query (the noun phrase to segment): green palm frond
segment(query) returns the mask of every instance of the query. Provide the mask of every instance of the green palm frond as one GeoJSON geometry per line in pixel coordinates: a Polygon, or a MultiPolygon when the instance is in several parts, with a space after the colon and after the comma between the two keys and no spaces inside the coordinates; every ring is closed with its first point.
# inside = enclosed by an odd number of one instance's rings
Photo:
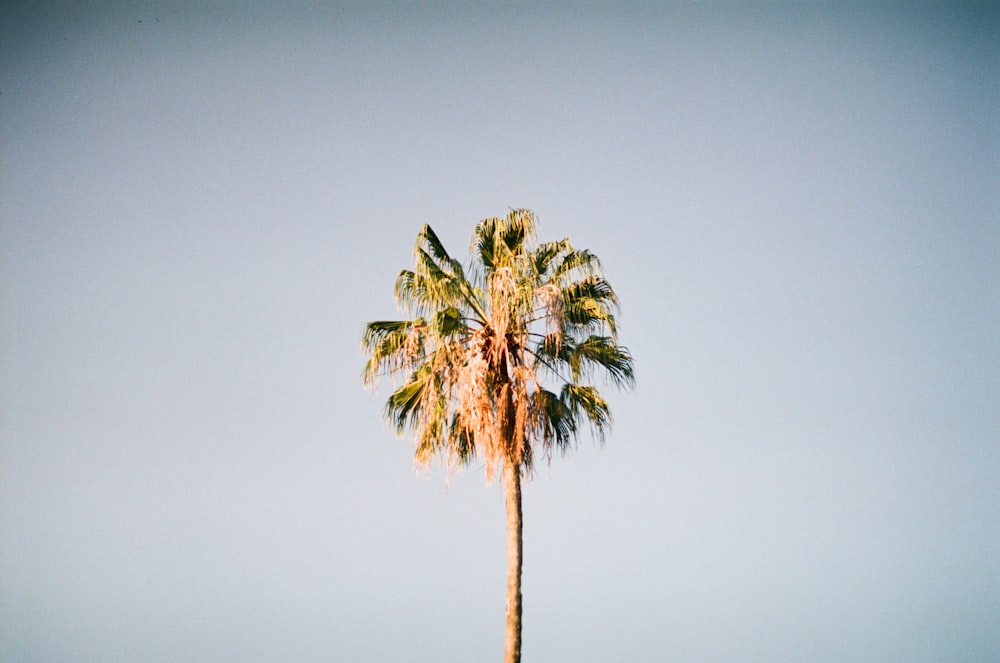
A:
{"type": "Polygon", "coordinates": [[[425,296],[425,301],[418,302],[430,307],[454,305],[460,303],[463,297],[461,286],[461,278],[453,272],[450,264],[440,265],[432,255],[422,248],[415,249],[417,269],[415,271],[415,278],[425,296]]]}
{"type": "Polygon", "coordinates": [[[617,334],[617,328],[613,310],[617,308],[618,303],[617,296],[606,280],[598,276],[593,276],[580,281],[573,282],[562,290],[566,322],[579,329],[598,330],[604,325],[613,336],[617,334]]]}
{"type": "Polygon", "coordinates": [[[601,276],[595,275],[576,281],[566,286],[563,290],[566,300],[579,299],[591,299],[611,308],[617,307],[618,299],[611,285],[601,276]]]}
{"type": "Polygon", "coordinates": [[[472,247],[474,254],[479,259],[476,267],[480,268],[481,272],[478,277],[483,280],[495,270],[497,260],[496,239],[497,225],[503,222],[499,219],[494,217],[480,221],[477,225],[473,234],[472,247]]]}
{"type": "Polygon", "coordinates": [[[418,233],[417,240],[417,247],[423,245],[429,253],[439,265],[443,266],[452,264],[452,260],[438,237],[429,224],[425,224],[418,233]]]}
{"type": "Polygon", "coordinates": [[[464,297],[467,281],[461,262],[453,258],[448,254],[440,240],[430,225],[425,224],[418,236],[417,248],[434,260],[442,273],[447,275],[454,284],[458,292],[464,297]]]}
{"type": "Polygon", "coordinates": [[[488,317],[481,300],[467,278],[460,262],[449,256],[436,234],[428,224],[420,230],[414,250],[415,270],[402,270],[397,278],[395,292],[399,305],[410,307],[428,315],[439,308],[451,306],[474,315],[482,322],[488,317]]]}
{"type": "Polygon", "coordinates": [[[566,450],[570,445],[577,430],[574,418],[558,395],[548,390],[540,389],[533,394],[532,411],[536,413],[536,418],[533,422],[536,434],[547,448],[554,446],[561,450],[566,450]]]}
{"type": "Polygon", "coordinates": [[[574,424],[574,430],[585,419],[589,424],[602,442],[612,423],[612,416],[608,404],[600,395],[597,389],[592,386],[569,384],[564,384],[559,398],[574,424]]]}
{"type": "Polygon", "coordinates": [[[634,375],[631,355],[627,349],[614,343],[614,339],[606,336],[591,335],[582,342],[571,347],[566,360],[573,372],[575,381],[595,368],[601,368],[614,384],[620,387],[634,387],[634,375]]]}
{"type": "Polygon", "coordinates": [[[369,355],[363,374],[365,384],[373,384],[378,374],[383,371],[392,372],[401,369],[416,359],[423,350],[425,342],[426,323],[424,319],[418,318],[413,320],[399,321],[375,321],[366,325],[362,340],[362,347],[369,355]]]}
{"type": "Polygon", "coordinates": [[[561,255],[561,260],[552,270],[549,279],[551,283],[561,284],[575,273],[581,274],[584,279],[594,278],[600,271],[601,267],[598,258],[588,250],[581,250],[573,249],[568,242],[566,249],[561,255]]]}
{"type": "Polygon", "coordinates": [[[442,338],[446,338],[465,333],[468,329],[465,325],[460,310],[454,307],[447,307],[436,312],[434,318],[435,323],[434,326],[437,335],[442,338]]]}
{"type": "Polygon", "coordinates": [[[394,290],[395,298],[400,305],[409,306],[417,301],[421,301],[425,299],[425,295],[417,292],[418,283],[415,273],[411,270],[401,270],[396,278],[394,290]]]}
{"type": "Polygon", "coordinates": [[[484,282],[499,268],[513,266],[529,249],[528,242],[534,240],[536,229],[536,220],[533,212],[529,210],[511,210],[505,218],[494,217],[482,220],[477,225],[472,238],[472,249],[479,262],[475,266],[478,271],[476,277],[484,282]]]}
{"type": "Polygon", "coordinates": [[[427,398],[427,390],[431,388],[434,378],[429,365],[424,365],[412,374],[407,382],[394,391],[389,397],[385,406],[385,415],[400,436],[409,428],[420,429],[422,405],[427,398]]]}
{"type": "Polygon", "coordinates": [[[423,393],[424,399],[420,406],[420,417],[417,429],[418,433],[417,439],[416,460],[423,465],[428,465],[434,456],[443,456],[450,459],[454,455],[447,426],[449,405],[448,393],[443,389],[439,375],[433,375],[428,385],[429,389],[423,393]]]}
{"type": "Polygon", "coordinates": [[[550,279],[546,276],[551,268],[554,261],[560,256],[572,250],[569,240],[565,238],[561,240],[542,243],[532,252],[532,263],[534,272],[539,279],[543,281],[550,279]]]}
{"type": "Polygon", "coordinates": [[[527,249],[526,242],[534,239],[536,224],[534,213],[529,210],[517,209],[519,210],[511,210],[500,229],[500,238],[510,255],[522,255],[527,249]]]}
{"type": "Polygon", "coordinates": [[[572,339],[565,339],[558,347],[550,337],[544,337],[536,344],[535,353],[547,358],[547,365],[562,365],[568,367],[571,373],[571,381],[578,384],[582,378],[588,378],[598,369],[618,388],[631,388],[635,386],[633,362],[631,355],[627,348],[616,344],[614,338],[607,336],[591,335],[579,342],[572,339]]]}
{"type": "Polygon", "coordinates": [[[365,349],[379,352],[381,354],[387,354],[395,350],[412,330],[423,324],[423,320],[419,318],[415,320],[393,321],[373,321],[366,325],[362,341],[365,349]]]}

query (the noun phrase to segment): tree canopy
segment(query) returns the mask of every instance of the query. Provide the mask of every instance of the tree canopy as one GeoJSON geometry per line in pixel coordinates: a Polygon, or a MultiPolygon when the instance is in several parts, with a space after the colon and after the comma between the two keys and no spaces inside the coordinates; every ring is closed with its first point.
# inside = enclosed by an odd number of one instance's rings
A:
{"type": "Polygon", "coordinates": [[[470,246],[471,260],[467,268],[449,254],[429,224],[417,234],[414,268],[401,270],[395,282],[395,300],[411,316],[407,320],[369,322],[364,331],[362,345],[367,357],[363,377],[368,386],[387,373],[398,380],[385,405],[385,415],[400,435],[411,429],[416,438],[416,460],[423,465],[438,455],[452,468],[482,458],[490,481],[499,468],[530,472],[539,453],[543,456],[569,448],[583,428],[590,428],[602,441],[613,420],[609,407],[592,380],[599,374],[616,387],[634,387],[633,357],[618,341],[618,299],[593,252],[573,247],[568,239],[537,243],[535,214],[528,210],[512,210],[506,217],[484,219],[476,225],[470,246]]]}

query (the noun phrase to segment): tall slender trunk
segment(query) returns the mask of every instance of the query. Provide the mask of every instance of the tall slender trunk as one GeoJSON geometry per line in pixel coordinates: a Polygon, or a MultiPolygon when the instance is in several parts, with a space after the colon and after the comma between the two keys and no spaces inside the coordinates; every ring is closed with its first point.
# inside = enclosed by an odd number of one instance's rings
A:
{"type": "Polygon", "coordinates": [[[506,607],[506,619],[504,663],[519,663],[521,656],[521,626],[522,608],[521,601],[522,541],[521,467],[505,467],[505,484],[507,527],[508,569],[506,607]]]}

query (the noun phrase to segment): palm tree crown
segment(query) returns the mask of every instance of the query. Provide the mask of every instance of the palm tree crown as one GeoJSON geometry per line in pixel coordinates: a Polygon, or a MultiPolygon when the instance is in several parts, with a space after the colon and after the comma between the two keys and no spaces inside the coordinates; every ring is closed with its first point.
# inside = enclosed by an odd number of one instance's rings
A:
{"type": "Polygon", "coordinates": [[[598,258],[587,250],[575,249],[567,239],[537,244],[535,215],[527,210],[513,210],[504,218],[488,218],[477,223],[471,242],[472,263],[468,270],[450,256],[430,226],[424,225],[417,237],[414,269],[401,271],[394,286],[397,302],[414,317],[401,321],[377,321],[367,324],[363,336],[365,384],[372,385],[384,373],[405,378],[388,398],[384,412],[400,435],[410,428],[416,436],[416,460],[423,465],[439,455],[452,467],[479,458],[484,460],[488,482],[497,471],[531,472],[537,451],[549,457],[553,449],[566,450],[587,423],[602,440],[612,420],[608,405],[591,381],[596,368],[617,387],[634,386],[633,360],[627,349],[617,344],[617,295],[602,275],[598,258]]]}

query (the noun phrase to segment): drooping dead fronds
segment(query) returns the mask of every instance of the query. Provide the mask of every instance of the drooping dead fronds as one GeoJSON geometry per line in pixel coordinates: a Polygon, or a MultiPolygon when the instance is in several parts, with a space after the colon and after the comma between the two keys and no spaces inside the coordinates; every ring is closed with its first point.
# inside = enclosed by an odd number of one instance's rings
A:
{"type": "Polygon", "coordinates": [[[564,303],[561,290],[554,284],[548,283],[537,288],[534,293],[543,313],[545,336],[545,342],[551,344],[557,355],[562,344],[564,321],[564,303]]]}

